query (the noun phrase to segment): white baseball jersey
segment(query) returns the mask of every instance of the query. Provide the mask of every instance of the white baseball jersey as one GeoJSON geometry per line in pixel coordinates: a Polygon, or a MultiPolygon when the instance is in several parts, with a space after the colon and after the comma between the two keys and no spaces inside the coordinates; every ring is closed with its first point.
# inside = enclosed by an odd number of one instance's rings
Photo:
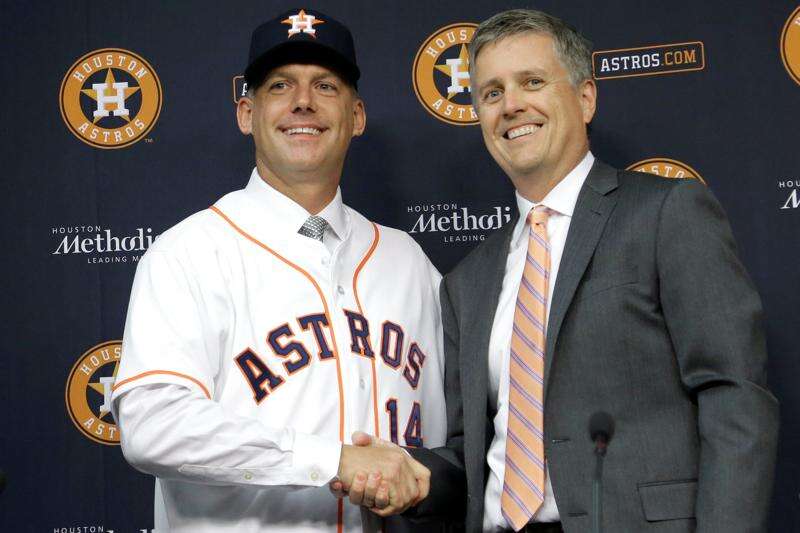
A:
{"type": "Polygon", "coordinates": [[[320,213],[330,224],[323,243],[296,233],[309,215],[304,209],[266,184],[254,170],[246,189],[227,194],[209,209],[195,214],[161,235],[142,258],[134,281],[124,336],[122,358],[111,401],[120,425],[123,453],[134,466],[157,476],[156,529],[176,532],[361,531],[361,508],[334,499],[326,485],[337,473],[342,442],[349,443],[352,432],[359,429],[405,446],[442,446],[446,430],[441,329],[438,296],[439,274],[416,243],[403,232],[376,225],[342,204],[340,194],[320,213]]]}

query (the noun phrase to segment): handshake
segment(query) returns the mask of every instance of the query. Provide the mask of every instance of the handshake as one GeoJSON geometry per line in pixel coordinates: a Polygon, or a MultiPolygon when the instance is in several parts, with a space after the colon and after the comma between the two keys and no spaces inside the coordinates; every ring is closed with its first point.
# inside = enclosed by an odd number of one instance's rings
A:
{"type": "Polygon", "coordinates": [[[428,495],[430,484],[430,471],[397,445],[371,436],[362,432],[355,432],[352,437],[353,445],[343,445],[337,478],[330,482],[329,487],[332,493],[338,497],[349,496],[351,503],[364,506],[379,516],[385,517],[400,513],[422,501],[428,495]]]}

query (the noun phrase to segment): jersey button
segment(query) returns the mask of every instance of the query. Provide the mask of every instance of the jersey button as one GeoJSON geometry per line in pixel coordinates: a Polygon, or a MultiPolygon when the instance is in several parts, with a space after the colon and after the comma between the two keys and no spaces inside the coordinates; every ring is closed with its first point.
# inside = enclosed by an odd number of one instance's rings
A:
{"type": "Polygon", "coordinates": [[[312,471],[310,476],[311,480],[316,482],[319,478],[319,473],[316,471],[312,471]]]}
{"type": "Polygon", "coordinates": [[[337,291],[339,295],[344,295],[345,291],[343,287],[340,284],[337,288],[337,291]]]}
{"type": "Polygon", "coordinates": [[[327,258],[322,258],[321,263],[323,264],[321,265],[327,266],[329,263],[329,259],[327,258]]]}
{"type": "Polygon", "coordinates": [[[243,476],[245,480],[249,481],[252,480],[253,476],[252,473],[248,472],[245,472],[243,476]]]}
{"type": "Polygon", "coordinates": [[[359,380],[359,385],[361,389],[364,389],[366,385],[365,379],[361,378],[359,380]]]}

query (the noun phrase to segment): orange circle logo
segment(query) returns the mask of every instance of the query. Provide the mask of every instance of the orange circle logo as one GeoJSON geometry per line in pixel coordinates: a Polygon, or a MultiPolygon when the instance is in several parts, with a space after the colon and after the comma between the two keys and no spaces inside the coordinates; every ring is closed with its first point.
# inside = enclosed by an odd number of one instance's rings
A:
{"type": "Polygon", "coordinates": [[[668,178],[694,178],[705,184],[704,180],[696,170],[686,164],[676,160],[665,158],[651,158],[634,163],[627,167],[626,170],[644,172],[668,178]]]}
{"type": "Polygon", "coordinates": [[[455,125],[477,125],[478,118],[472,106],[469,67],[468,45],[478,24],[468,23],[456,23],[441,28],[428,37],[419,49],[415,58],[412,71],[414,90],[420,102],[427,111],[440,120],[455,125]]]}
{"type": "Polygon", "coordinates": [[[111,414],[110,404],[113,384],[118,370],[121,353],[121,341],[110,341],[92,347],[81,356],[72,368],[66,386],[65,397],[67,410],[73,422],[83,435],[96,442],[108,445],[118,445],[120,440],[118,428],[111,414]]]}
{"type": "Polygon", "coordinates": [[[116,48],[108,48],[90,52],[76,61],[67,72],[62,82],[59,95],[61,114],[70,131],[82,141],[96,148],[111,149],[127,147],[142,139],[154,126],[160,113],[162,102],[162,89],[157,75],[150,64],[140,56],[130,51],[116,48]]]}
{"type": "Polygon", "coordinates": [[[783,63],[787,71],[794,81],[800,84],[800,6],[790,15],[783,29],[781,37],[781,55],[783,63]]]}

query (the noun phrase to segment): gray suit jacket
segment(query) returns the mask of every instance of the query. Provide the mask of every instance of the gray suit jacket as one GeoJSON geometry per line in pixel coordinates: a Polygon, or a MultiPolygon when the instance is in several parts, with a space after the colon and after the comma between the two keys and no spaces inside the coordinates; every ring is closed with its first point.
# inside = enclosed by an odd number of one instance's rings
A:
{"type": "MultiPolygon", "coordinates": [[[[606,532],[765,532],[772,487],[778,424],[778,403],[766,387],[766,352],[759,297],[736,254],[734,241],[723,210],[705,186],[694,180],[669,180],[641,173],[619,171],[596,161],[579,195],[556,280],[548,325],[545,372],[545,447],[554,494],[566,533],[590,531],[591,482],[594,465],[593,447],[587,431],[590,414],[601,409],[613,415],[617,427],[604,466],[604,527],[606,532]]],[[[432,493],[415,511],[419,514],[466,513],[466,530],[481,531],[486,477],[486,450],[494,435],[488,397],[487,355],[491,327],[501,288],[513,222],[481,244],[444,279],[441,290],[445,341],[448,440],[445,448],[412,452],[432,470],[432,493]]]]}

